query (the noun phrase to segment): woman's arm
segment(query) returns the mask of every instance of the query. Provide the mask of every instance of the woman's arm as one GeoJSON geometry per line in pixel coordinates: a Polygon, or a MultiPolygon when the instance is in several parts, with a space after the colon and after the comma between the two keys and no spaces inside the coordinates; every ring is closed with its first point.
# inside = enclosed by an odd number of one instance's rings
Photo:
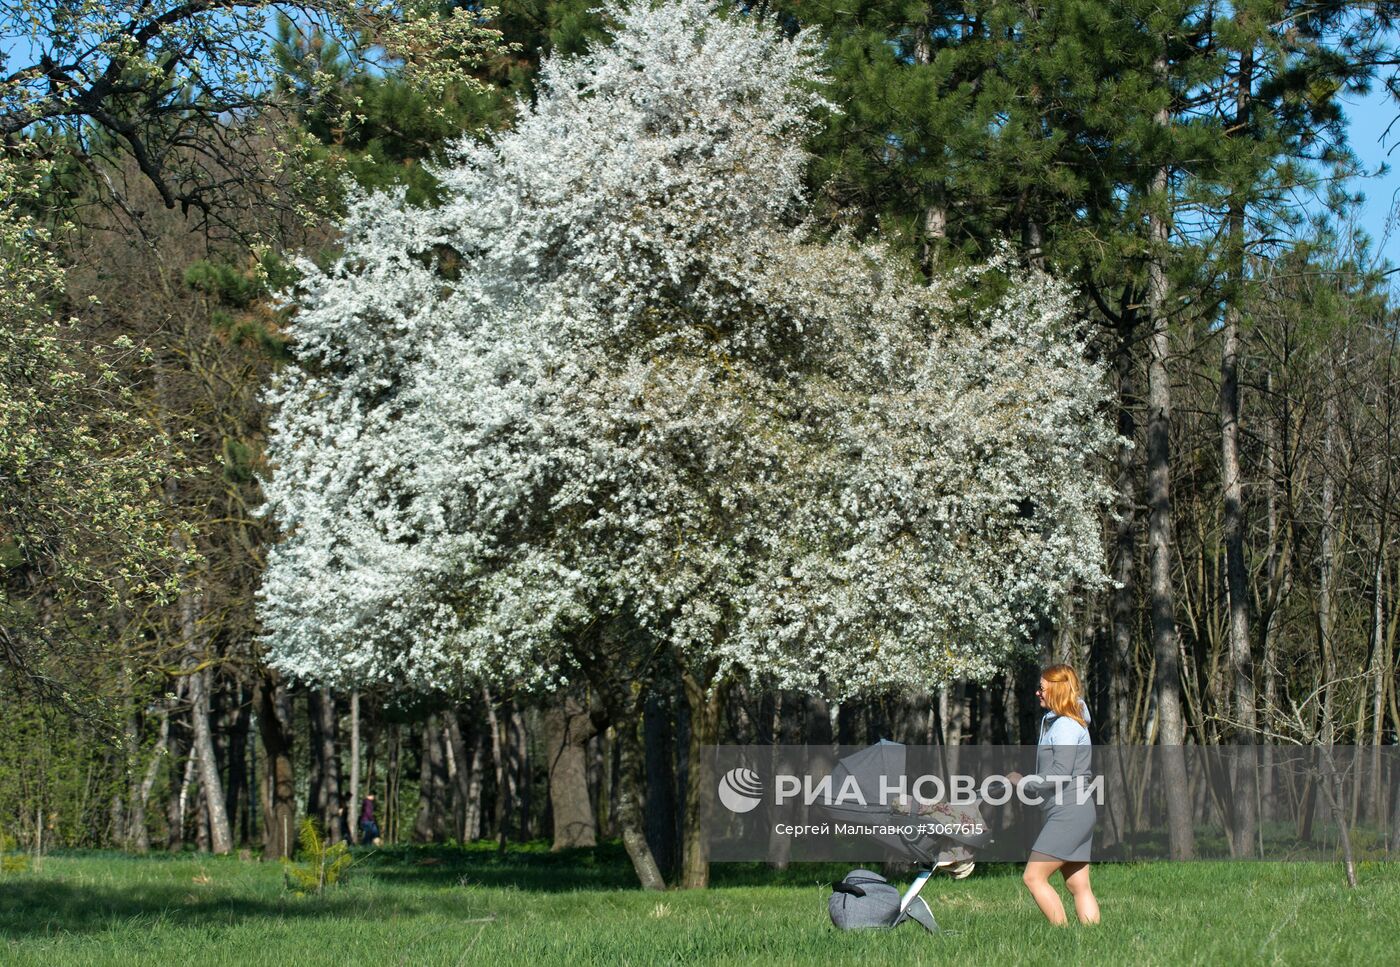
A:
{"type": "Polygon", "coordinates": [[[1061,717],[1051,724],[1041,745],[1050,747],[1051,751],[1049,766],[1038,775],[1022,782],[1020,786],[1026,793],[1043,796],[1055,793],[1057,784],[1046,777],[1072,777],[1082,740],[1087,734],[1087,730],[1072,719],[1061,717]]]}

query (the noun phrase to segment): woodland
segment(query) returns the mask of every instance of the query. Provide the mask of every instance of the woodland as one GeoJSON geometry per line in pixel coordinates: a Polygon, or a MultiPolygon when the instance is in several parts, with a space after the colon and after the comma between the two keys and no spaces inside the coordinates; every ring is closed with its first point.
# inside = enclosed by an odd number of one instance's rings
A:
{"type": "MultiPolygon", "coordinates": [[[[713,744],[1035,744],[1038,668],[1065,660],[1084,675],[1095,743],[1170,747],[1275,743],[1383,748],[1400,742],[1396,649],[1400,620],[1400,327],[1390,265],[1355,221],[1370,175],[1355,157],[1344,97],[1385,91],[1400,118],[1400,5],[1387,2],[1048,0],[701,2],[303,0],[0,0],[0,853],[80,847],[289,857],[307,817],[334,843],[351,834],[369,795],[384,843],[547,842],[557,851],[620,839],[642,887],[708,885],[697,762],[713,744]]],[[[1190,797],[1171,816],[1173,853],[1192,854],[1190,797]]],[[[1400,817],[1400,796],[1373,783],[1360,813],[1400,817]]]]}

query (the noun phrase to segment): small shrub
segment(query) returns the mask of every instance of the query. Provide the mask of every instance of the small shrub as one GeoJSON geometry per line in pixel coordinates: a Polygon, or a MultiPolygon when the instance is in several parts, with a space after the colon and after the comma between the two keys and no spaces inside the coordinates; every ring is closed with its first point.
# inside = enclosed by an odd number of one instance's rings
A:
{"type": "Polygon", "coordinates": [[[314,820],[306,817],[299,827],[299,843],[302,862],[294,862],[289,859],[283,859],[284,881],[288,889],[299,895],[319,895],[329,888],[345,881],[347,873],[353,862],[347,843],[327,844],[314,820]]]}
{"type": "Polygon", "coordinates": [[[22,873],[29,869],[29,855],[15,851],[17,844],[13,837],[5,833],[0,833],[0,874],[22,873]]]}

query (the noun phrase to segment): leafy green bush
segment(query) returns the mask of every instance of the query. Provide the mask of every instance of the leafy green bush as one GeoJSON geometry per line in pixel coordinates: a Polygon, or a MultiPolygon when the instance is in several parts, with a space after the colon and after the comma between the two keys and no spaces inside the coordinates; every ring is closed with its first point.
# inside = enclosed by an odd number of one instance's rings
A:
{"type": "Polygon", "coordinates": [[[7,874],[25,872],[29,867],[29,857],[23,853],[14,852],[17,844],[13,837],[6,833],[0,832],[0,874],[7,874]]]}

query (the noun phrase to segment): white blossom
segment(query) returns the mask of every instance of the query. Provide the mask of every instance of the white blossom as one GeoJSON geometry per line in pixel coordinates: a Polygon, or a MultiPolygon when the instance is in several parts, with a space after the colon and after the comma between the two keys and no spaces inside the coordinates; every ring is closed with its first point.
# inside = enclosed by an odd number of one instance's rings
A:
{"type": "Polygon", "coordinates": [[[358,199],[345,224],[344,256],[324,272],[308,264],[292,329],[301,362],[276,384],[269,507],[286,535],[271,553],[261,604],[272,660],[293,675],[434,688],[474,675],[537,683],[568,675],[585,627],[620,617],[679,654],[790,687],[844,694],[989,675],[1071,589],[1104,580],[1098,515],[1109,494],[1093,465],[1115,439],[1099,413],[1105,381],[1073,330],[1070,293],[1047,276],[1017,269],[1008,254],[973,272],[924,285],[882,248],[822,237],[803,222],[804,142],[824,109],[816,43],[805,31],[790,40],[751,16],[721,14],[706,0],[608,7],[613,39],[577,59],[547,61],[537,102],[492,144],[463,143],[442,172],[446,203],[423,211],[388,193],[358,199]],[[997,276],[1002,294],[985,309],[968,309],[953,294],[997,276]]]}

